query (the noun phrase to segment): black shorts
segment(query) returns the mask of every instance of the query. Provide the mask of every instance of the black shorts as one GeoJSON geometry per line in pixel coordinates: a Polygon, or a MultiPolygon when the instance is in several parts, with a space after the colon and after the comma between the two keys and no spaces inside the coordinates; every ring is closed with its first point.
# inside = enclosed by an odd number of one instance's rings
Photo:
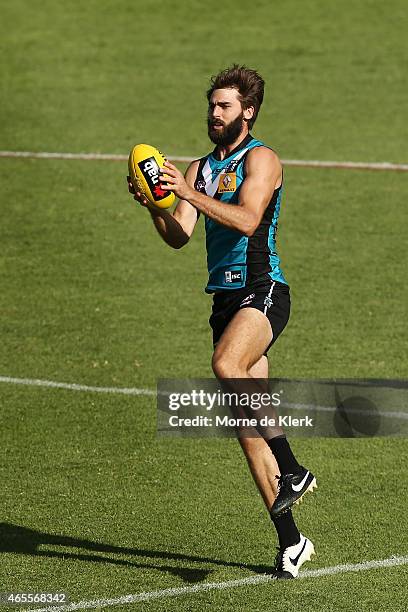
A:
{"type": "Polygon", "coordinates": [[[209,322],[213,331],[213,342],[214,346],[218,343],[225,329],[239,309],[248,307],[255,308],[261,311],[268,319],[271,325],[273,336],[272,340],[265,350],[264,355],[277,339],[285,327],[288,321],[290,313],[290,291],[288,285],[275,281],[271,281],[271,283],[253,287],[245,287],[240,289],[221,291],[214,294],[212,312],[209,322]]]}

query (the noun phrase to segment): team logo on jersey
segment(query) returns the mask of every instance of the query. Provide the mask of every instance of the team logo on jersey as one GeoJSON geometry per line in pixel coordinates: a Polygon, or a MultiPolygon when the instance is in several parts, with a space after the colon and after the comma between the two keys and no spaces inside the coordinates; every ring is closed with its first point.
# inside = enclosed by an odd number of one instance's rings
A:
{"type": "Polygon", "coordinates": [[[197,180],[195,185],[195,189],[200,192],[205,193],[205,190],[206,184],[204,180],[197,180]]]}
{"type": "Polygon", "coordinates": [[[239,159],[237,160],[233,160],[229,163],[225,169],[225,172],[229,173],[231,172],[235,172],[236,169],[241,160],[239,159]]]}
{"type": "Polygon", "coordinates": [[[218,189],[218,193],[232,193],[236,191],[236,173],[229,172],[220,174],[218,189]]]}

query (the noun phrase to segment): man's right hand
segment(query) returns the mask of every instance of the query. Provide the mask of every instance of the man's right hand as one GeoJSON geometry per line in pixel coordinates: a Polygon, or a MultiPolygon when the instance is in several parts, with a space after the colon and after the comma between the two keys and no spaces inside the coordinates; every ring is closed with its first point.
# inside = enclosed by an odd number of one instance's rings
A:
{"type": "Polygon", "coordinates": [[[149,204],[151,203],[149,201],[144,194],[140,192],[135,190],[131,181],[130,176],[127,176],[128,191],[133,195],[134,199],[140,203],[143,206],[150,208],[149,204]]]}
{"type": "MultiPolygon", "coordinates": [[[[187,243],[192,233],[198,218],[197,211],[188,201],[180,200],[172,214],[168,210],[159,208],[152,204],[143,193],[134,188],[129,176],[127,176],[128,191],[134,198],[138,202],[149,210],[154,226],[163,240],[170,246],[175,249],[179,249],[187,243]]],[[[186,174],[188,184],[192,187],[196,178],[199,161],[194,161],[189,167],[186,174]]]]}

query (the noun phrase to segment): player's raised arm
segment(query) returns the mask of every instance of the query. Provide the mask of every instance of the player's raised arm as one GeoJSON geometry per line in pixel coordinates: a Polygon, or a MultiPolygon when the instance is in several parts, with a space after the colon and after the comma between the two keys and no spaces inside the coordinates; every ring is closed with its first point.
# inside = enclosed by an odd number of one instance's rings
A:
{"type": "MultiPolygon", "coordinates": [[[[197,210],[187,201],[180,199],[172,214],[163,209],[160,209],[151,204],[147,198],[140,191],[135,191],[129,177],[128,178],[128,187],[129,191],[139,203],[148,208],[155,226],[159,234],[166,243],[173,248],[178,249],[185,245],[191,236],[198,218],[197,210]]],[[[189,186],[193,189],[199,163],[198,161],[193,161],[186,171],[184,179],[189,186]]]]}
{"type": "Polygon", "coordinates": [[[238,231],[247,236],[253,235],[261,220],[267,206],[270,201],[275,188],[280,185],[282,173],[281,165],[276,153],[266,147],[257,147],[248,153],[245,167],[246,175],[240,191],[238,205],[232,206],[196,191],[190,186],[176,167],[169,162],[165,162],[165,169],[168,176],[167,185],[163,185],[163,189],[171,190],[184,202],[188,202],[208,217],[229,228],[238,231]]]}

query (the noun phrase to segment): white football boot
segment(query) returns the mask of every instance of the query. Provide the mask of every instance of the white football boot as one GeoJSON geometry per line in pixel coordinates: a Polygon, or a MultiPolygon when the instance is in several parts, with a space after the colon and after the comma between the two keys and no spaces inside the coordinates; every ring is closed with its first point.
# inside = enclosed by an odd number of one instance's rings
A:
{"type": "Polygon", "coordinates": [[[315,552],[313,543],[307,538],[300,533],[300,541],[296,544],[288,547],[284,549],[280,549],[275,560],[274,577],[278,579],[288,579],[297,578],[300,568],[306,561],[310,561],[315,552]]]}

